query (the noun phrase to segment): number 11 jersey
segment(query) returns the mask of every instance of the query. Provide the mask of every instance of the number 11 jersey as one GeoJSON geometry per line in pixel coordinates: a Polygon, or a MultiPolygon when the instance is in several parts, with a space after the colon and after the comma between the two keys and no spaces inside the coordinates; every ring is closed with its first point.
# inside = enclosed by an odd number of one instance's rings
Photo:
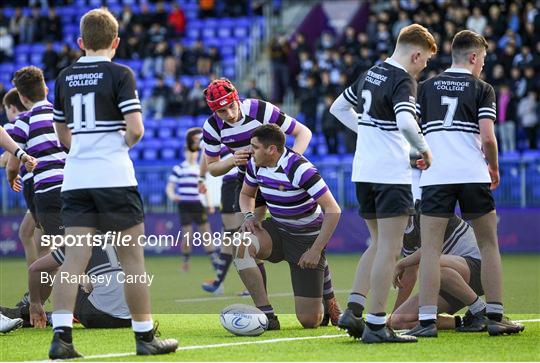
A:
{"type": "Polygon", "coordinates": [[[479,120],[483,119],[496,120],[496,112],[495,93],[492,86],[472,75],[470,71],[460,68],[451,68],[419,84],[417,112],[421,120],[423,132],[433,154],[433,165],[422,173],[419,186],[473,183],[491,183],[484,155],[482,151],[479,124],[479,120]]]}
{"type": "Polygon", "coordinates": [[[55,82],[54,121],[66,124],[71,131],[72,136],[70,150],[66,160],[62,191],[78,189],[122,187],[136,186],[137,182],[132,162],[129,157],[128,148],[124,138],[126,127],[124,116],[133,112],[141,112],[141,106],[137,93],[134,75],[130,68],[110,61],[107,57],[84,56],[61,72],[55,82]]]}
{"type": "Polygon", "coordinates": [[[415,118],[416,91],[417,85],[415,79],[397,62],[389,57],[386,61],[374,66],[359,77],[357,81],[343,92],[344,98],[359,111],[358,120],[357,143],[353,164],[352,182],[366,182],[384,184],[411,184],[412,177],[410,163],[410,145],[397,127],[396,116],[399,112],[410,112],[415,118]]]}

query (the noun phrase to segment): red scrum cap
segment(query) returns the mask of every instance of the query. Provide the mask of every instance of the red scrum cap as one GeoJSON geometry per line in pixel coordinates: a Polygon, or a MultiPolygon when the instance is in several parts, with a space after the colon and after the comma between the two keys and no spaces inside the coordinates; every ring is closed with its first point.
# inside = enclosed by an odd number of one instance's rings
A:
{"type": "Polygon", "coordinates": [[[205,100],[210,108],[213,112],[234,102],[239,100],[238,93],[234,86],[228,79],[224,78],[220,78],[212,81],[209,85],[204,91],[205,100]]]}

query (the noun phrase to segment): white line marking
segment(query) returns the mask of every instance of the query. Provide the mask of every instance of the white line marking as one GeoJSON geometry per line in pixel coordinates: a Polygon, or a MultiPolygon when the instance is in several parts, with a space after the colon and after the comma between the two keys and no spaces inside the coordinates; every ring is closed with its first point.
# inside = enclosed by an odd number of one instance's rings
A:
{"type": "MultiPolygon", "coordinates": [[[[347,334],[333,334],[331,335],[310,336],[302,337],[280,338],[252,341],[246,341],[230,343],[223,343],[204,345],[199,345],[180,347],[176,350],[179,351],[218,348],[237,346],[248,345],[263,344],[284,342],[291,341],[295,341],[319,339],[331,339],[343,337],[347,337],[347,334]]],[[[85,359],[102,359],[135,356],[135,352],[127,352],[123,353],[115,353],[87,356],[74,360],[85,359]]],[[[515,322],[523,323],[532,322],[540,322],[540,319],[528,319],[526,320],[515,320],[515,322]]],[[[42,361],[33,361],[36,362],[51,362],[47,360],[42,361]]]]}
{"type": "MultiPolygon", "coordinates": [[[[238,298],[241,299],[250,298],[250,296],[240,296],[234,295],[218,296],[214,296],[204,297],[199,298],[179,299],[174,300],[174,302],[179,303],[192,303],[210,301],[222,300],[226,300],[238,298]]],[[[293,292],[283,292],[270,294],[269,293],[268,297],[284,297],[293,296],[293,292]]],[[[335,294],[347,293],[351,290],[334,290],[335,294]]]]}

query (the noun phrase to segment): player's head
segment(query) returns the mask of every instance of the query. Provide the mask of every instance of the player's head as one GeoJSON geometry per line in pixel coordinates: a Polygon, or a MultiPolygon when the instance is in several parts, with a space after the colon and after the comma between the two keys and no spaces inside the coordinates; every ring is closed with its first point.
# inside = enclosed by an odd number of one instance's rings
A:
{"type": "Polygon", "coordinates": [[[42,70],[34,66],[28,66],[22,68],[15,72],[12,82],[17,89],[22,104],[28,109],[32,108],[34,103],[44,100],[46,97],[48,90],[46,86],[42,70]]]}
{"type": "Polygon", "coordinates": [[[78,40],[78,43],[81,48],[86,51],[97,51],[108,50],[109,52],[108,56],[112,58],[119,43],[118,32],[118,22],[114,16],[106,9],[93,9],[83,15],[80,21],[80,32],[81,36],[78,40]]]}
{"type": "Polygon", "coordinates": [[[254,159],[256,165],[260,167],[270,166],[274,166],[284,152],[285,142],[285,135],[281,129],[275,124],[266,124],[257,128],[254,132],[251,139],[252,156],[254,159]]]}
{"type": "Polygon", "coordinates": [[[220,79],[213,80],[204,91],[204,96],[207,103],[211,110],[216,113],[218,117],[230,123],[238,121],[241,117],[239,106],[239,99],[237,90],[229,80],[225,78],[218,78],[220,79]]]}
{"type": "Polygon", "coordinates": [[[432,34],[424,27],[418,24],[412,24],[402,29],[399,34],[397,41],[395,53],[397,53],[401,59],[404,59],[407,64],[404,65],[410,73],[414,76],[418,75],[427,65],[427,61],[437,52],[437,47],[436,42],[432,34]]]}
{"type": "Polygon", "coordinates": [[[452,42],[452,59],[453,67],[464,67],[468,69],[477,77],[479,76],[483,68],[486,54],[488,47],[488,43],[482,35],[469,30],[462,30],[455,35],[452,42]]]}
{"type": "Polygon", "coordinates": [[[6,113],[8,119],[11,123],[15,119],[18,114],[27,110],[25,106],[22,103],[20,99],[19,94],[16,88],[12,88],[5,94],[2,103],[6,113]]]}
{"type": "Polygon", "coordinates": [[[198,127],[194,127],[187,130],[186,137],[185,145],[186,149],[190,152],[196,152],[200,150],[200,144],[202,137],[202,132],[203,132],[202,128],[198,127]]]}

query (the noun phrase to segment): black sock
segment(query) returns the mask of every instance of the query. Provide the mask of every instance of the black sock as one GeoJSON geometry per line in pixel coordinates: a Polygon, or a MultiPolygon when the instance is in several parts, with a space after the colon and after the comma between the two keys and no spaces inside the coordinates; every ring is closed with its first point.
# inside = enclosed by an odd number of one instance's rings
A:
{"type": "Polygon", "coordinates": [[[436,320],[434,319],[427,319],[423,320],[420,320],[420,324],[422,327],[426,327],[432,324],[435,324],[436,322],[436,320]]]}
{"type": "Polygon", "coordinates": [[[67,343],[72,343],[72,329],[73,328],[69,327],[60,326],[55,328],[53,330],[55,334],[58,334],[60,339],[67,343]]]}
{"type": "Polygon", "coordinates": [[[183,258],[183,262],[186,263],[189,261],[190,257],[190,253],[182,253],[183,258]]]}
{"type": "Polygon", "coordinates": [[[266,291],[267,289],[267,279],[265,267],[263,262],[259,263],[258,262],[257,267],[258,267],[260,271],[262,276],[265,289],[266,291]]]}
{"type": "Polygon", "coordinates": [[[489,320],[500,322],[502,320],[502,316],[504,315],[497,313],[488,313],[486,314],[489,320]]]}
{"type": "Polygon", "coordinates": [[[154,333],[153,330],[150,330],[146,332],[134,332],[136,338],[142,340],[146,342],[150,342],[152,341],[154,337],[154,333]]]}
{"type": "Polygon", "coordinates": [[[273,307],[271,306],[273,305],[266,305],[262,306],[258,306],[257,308],[263,312],[268,318],[274,317],[275,316],[273,307]]]}
{"type": "MultiPolygon", "coordinates": [[[[385,327],[387,325],[385,324],[377,324],[371,323],[366,320],[366,325],[373,331],[377,331],[385,327]]],[[[383,317],[387,314],[383,312],[380,313],[371,314],[375,316],[383,317]]]]}
{"type": "Polygon", "coordinates": [[[352,302],[347,303],[347,307],[351,310],[352,310],[354,316],[358,317],[362,317],[363,312],[364,308],[361,304],[352,302]]]}
{"type": "Polygon", "coordinates": [[[499,302],[486,302],[486,314],[489,320],[500,322],[502,320],[503,314],[503,304],[499,302]]]}
{"type": "Polygon", "coordinates": [[[224,280],[226,276],[230,266],[233,259],[231,254],[221,253],[220,252],[219,259],[217,273],[215,285],[220,285],[224,280]]]}
{"type": "Polygon", "coordinates": [[[462,325],[462,320],[461,316],[457,315],[455,317],[454,315],[455,324],[455,328],[461,327],[462,325]]]}

